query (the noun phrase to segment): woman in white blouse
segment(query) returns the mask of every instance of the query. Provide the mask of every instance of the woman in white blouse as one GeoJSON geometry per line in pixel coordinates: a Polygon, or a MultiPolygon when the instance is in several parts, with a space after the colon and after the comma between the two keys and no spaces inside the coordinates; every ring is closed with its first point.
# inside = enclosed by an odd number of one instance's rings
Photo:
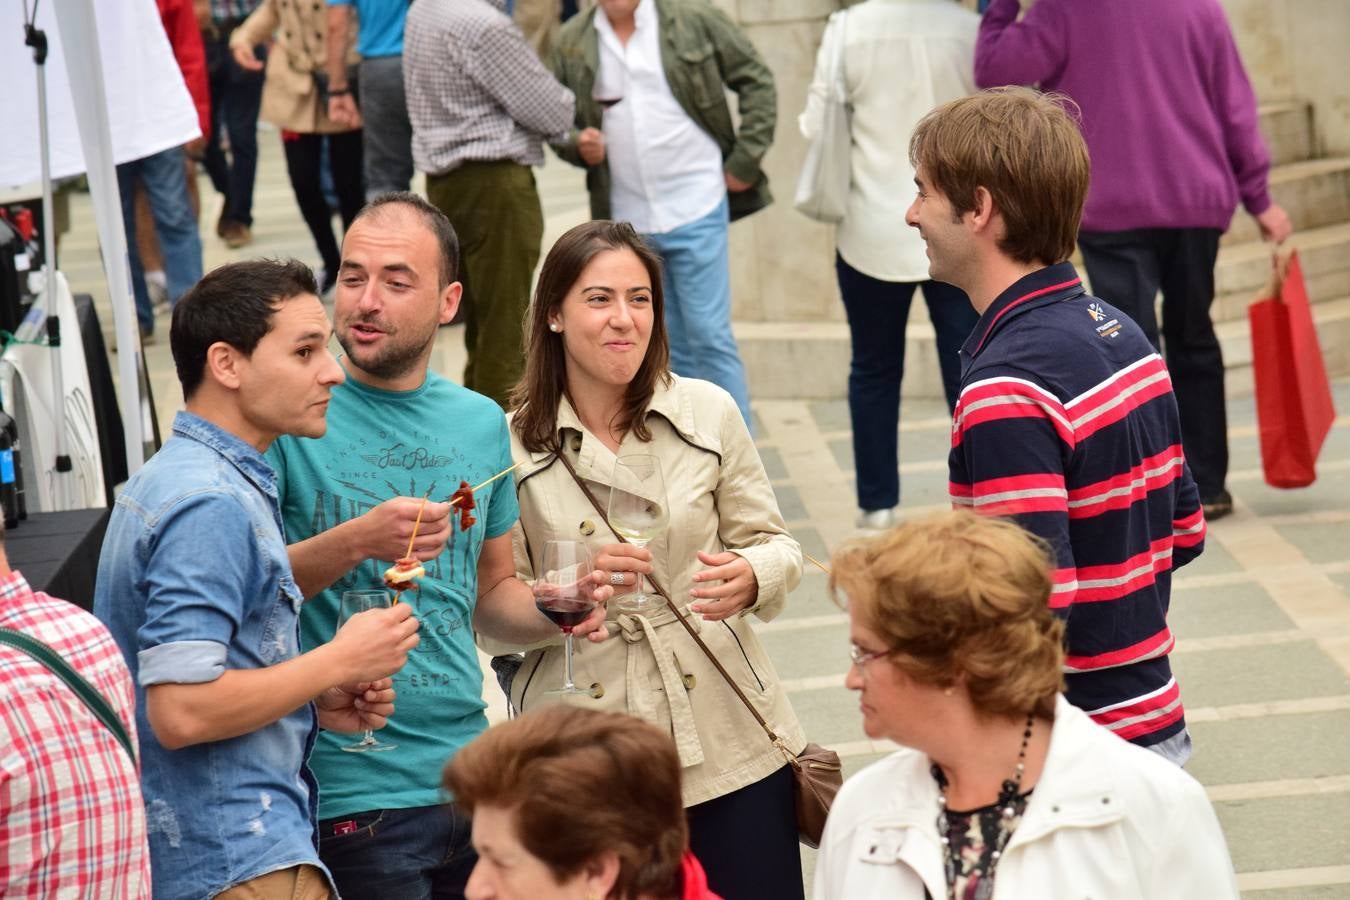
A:
{"type": "Polygon", "coordinates": [[[835,553],[832,586],[847,595],[853,663],[845,684],[857,692],[867,737],[896,741],[903,748],[854,776],[842,787],[829,816],[815,871],[815,900],[958,898],[969,900],[1008,898],[1123,900],[1237,897],[1236,881],[1220,825],[1201,785],[1174,764],[1105,730],[1062,697],[1062,625],[1048,607],[1052,565],[1043,544],[1011,522],[960,510],[913,522],[835,553]]]}
{"type": "Polygon", "coordinates": [[[952,0],[867,0],[833,17],[824,35],[806,108],[798,122],[808,140],[821,130],[835,44],[843,42],[845,92],[851,107],[851,186],[845,219],[838,225],[836,271],[852,337],[852,356],[848,387],[856,469],[859,527],[884,528],[894,523],[899,494],[897,431],[909,312],[915,288],[921,286],[936,336],[936,346],[948,408],[954,408],[961,378],[958,351],[978,319],[965,294],[953,286],[928,279],[928,260],[920,234],[904,225],[904,214],[914,195],[914,170],[908,159],[909,136],[918,120],[934,106],[973,92],[973,52],[979,17],[952,0]]]}

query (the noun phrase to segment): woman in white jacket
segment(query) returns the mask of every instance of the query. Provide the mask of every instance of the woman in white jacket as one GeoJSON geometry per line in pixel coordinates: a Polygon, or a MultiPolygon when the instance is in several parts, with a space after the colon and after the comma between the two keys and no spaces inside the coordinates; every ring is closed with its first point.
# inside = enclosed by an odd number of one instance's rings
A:
{"type": "Polygon", "coordinates": [[[1062,627],[1047,607],[1051,586],[1049,557],[1035,539],[1009,522],[957,511],[910,524],[841,550],[834,559],[832,587],[847,595],[854,651],[847,686],[859,692],[866,734],[890,739],[906,747],[848,780],[831,811],[815,872],[815,900],[878,898],[1075,898],[1237,898],[1235,876],[1218,822],[1201,786],[1180,768],[1103,730],[1061,697],[1062,627]]]}

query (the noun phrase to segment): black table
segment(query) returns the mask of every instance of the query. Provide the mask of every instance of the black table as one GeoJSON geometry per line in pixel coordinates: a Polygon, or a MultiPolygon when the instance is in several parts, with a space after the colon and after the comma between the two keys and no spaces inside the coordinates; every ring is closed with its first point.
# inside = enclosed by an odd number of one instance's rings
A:
{"type": "Polygon", "coordinates": [[[110,510],[106,508],[89,509],[31,514],[5,535],[5,545],[10,567],[20,570],[32,588],[71,602],[87,610],[92,608],[97,565],[110,510]]]}

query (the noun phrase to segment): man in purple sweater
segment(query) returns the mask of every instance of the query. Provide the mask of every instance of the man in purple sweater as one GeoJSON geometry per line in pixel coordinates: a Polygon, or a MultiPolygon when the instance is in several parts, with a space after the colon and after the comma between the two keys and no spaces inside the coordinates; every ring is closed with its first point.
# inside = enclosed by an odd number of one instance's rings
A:
{"type": "Polygon", "coordinates": [[[1268,190],[1269,154],[1258,130],[1256,101],[1219,0],[1038,0],[1018,23],[1019,0],[991,0],[982,22],[975,54],[975,82],[982,87],[1029,83],[1070,96],[1081,108],[1081,128],[1091,153],[1092,177],[1078,241],[1094,292],[1133,317],[1156,347],[1160,342],[1154,302],[1160,287],[1163,294],[1162,337],[1180,411],[1185,455],[1196,479],[1208,520],[1231,513],[1232,500],[1225,486],[1228,463],[1222,355],[1208,310],[1214,298],[1214,268],[1220,236],[1229,226],[1238,201],[1258,221],[1264,238],[1277,244],[1288,238],[1292,227],[1285,211],[1273,203],[1268,190]]]}

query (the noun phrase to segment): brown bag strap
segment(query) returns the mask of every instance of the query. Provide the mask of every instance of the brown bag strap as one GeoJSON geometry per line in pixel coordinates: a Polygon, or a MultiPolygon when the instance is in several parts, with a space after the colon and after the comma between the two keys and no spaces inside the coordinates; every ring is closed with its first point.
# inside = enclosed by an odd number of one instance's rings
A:
{"type": "MultiPolygon", "coordinates": [[[[707,657],[765,732],[770,740],[788,757],[792,756],[761,714],[755,708],[712,651],[702,640],[666,592],[652,576],[646,576],[657,594],[663,598],[668,608],[707,657]]],[[[610,523],[605,509],[560,449],[555,455],[567,469],[578,486],[617,539],[623,543],[629,543],[622,535],[618,534],[610,523]]]]}

